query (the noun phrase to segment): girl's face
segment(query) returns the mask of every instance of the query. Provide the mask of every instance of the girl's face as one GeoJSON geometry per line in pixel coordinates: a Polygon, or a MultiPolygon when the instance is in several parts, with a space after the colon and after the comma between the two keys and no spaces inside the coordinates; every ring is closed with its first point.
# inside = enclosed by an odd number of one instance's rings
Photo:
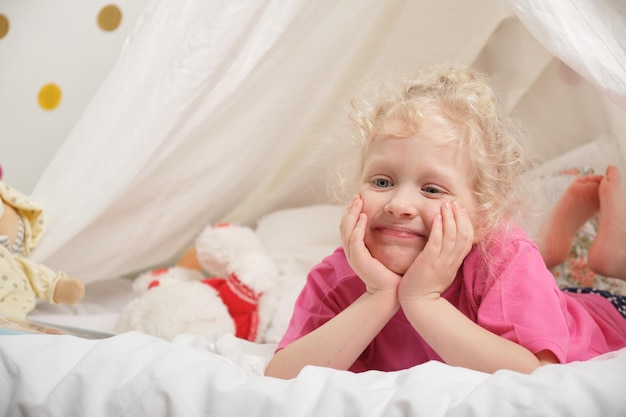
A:
{"type": "Polygon", "coordinates": [[[363,201],[363,212],[367,215],[368,223],[365,235],[365,243],[371,254],[391,270],[403,275],[416,257],[423,249],[428,239],[434,217],[441,212],[442,203],[456,201],[466,209],[471,219],[475,217],[476,203],[469,181],[469,159],[457,141],[440,143],[441,128],[425,119],[419,132],[412,137],[404,138],[383,135],[374,138],[365,156],[360,188],[360,195],[363,201]]]}

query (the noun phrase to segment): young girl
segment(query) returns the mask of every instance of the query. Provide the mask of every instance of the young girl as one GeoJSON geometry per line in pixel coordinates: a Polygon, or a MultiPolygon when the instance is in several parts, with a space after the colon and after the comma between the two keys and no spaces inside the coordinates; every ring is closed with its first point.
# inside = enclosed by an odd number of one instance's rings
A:
{"type": "Polygon", "coordinates": [[[444,71],[434,70],[406,83],[382,98],[372,110],[357,119],[364,137],[358,193],[345,210],[340,227],[342,246],[310,271],[306,284],[296,302],[290,325],[267,367],[266,375],[286,378],[295,377],[306,364],[356,371],[405,369],[433,359],[490,373],[503,368],[529,373],[542,364],[582,360],[626,346],[626,321],[609,301],[597,295],[560,292],[534,243],[514,221],[520,202],[515,182],[526,168],[523,152],[497,108],[497,100],[482,75],[470,70],[452,68],[444,71]]]}

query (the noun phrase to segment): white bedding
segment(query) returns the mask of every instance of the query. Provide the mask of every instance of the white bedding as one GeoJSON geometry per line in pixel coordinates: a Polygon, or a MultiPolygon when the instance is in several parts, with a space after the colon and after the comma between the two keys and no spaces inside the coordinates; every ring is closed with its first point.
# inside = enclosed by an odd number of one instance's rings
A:
{"type": "Polygon", "coordinates": [[[5,336],[0,338],[0,355],[3,359],[0,369],[0,413],[9,416],[87,416],[91,417],[134,416],[323,416],[481,416],[619,416],[626,412],[626,349],[611,355],[582,363],[545,366],[528,376],[503,370],[492,375],[431,362],[407,370],[387,373],[373,371],[357,374],[316,367],[306,367],[296,379],[286,381],[260,376],[261,367],[271,349],[225,336],[216,343],[184,337],[172,343],[138,333],[128,333],[101,340],[80,339],[72,336],[5,336]]]}

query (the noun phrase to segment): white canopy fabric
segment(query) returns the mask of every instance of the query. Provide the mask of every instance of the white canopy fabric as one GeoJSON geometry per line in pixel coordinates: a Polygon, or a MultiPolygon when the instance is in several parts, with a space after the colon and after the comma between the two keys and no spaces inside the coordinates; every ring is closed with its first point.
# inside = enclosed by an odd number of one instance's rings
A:
{"type": "Polygon", "coordinates": [[[332,137],[346,114],[346,104],[360,83],[392,69],[405,71],[425,63],[447,62],[472,64],[494,75],[508,110],[520,116],[534,132],[549,136],[543,155],[549,157],[607,134],[617,137],[625,131],[623,114],[614,103],[626,110],[625,15],[621,0],[575,0],[558,2],[487,0],[469,2],[461,0],[422,1],[334,0],[211,0],[155,0],[146,7],[114,66],[67,139],[38,182],[32,197],[44,206],[48,229],[33,257],[55,269],[61,269],[88,282],[130,274],[176,257],[205,225],[226,220],[249,224],[272,210],[328,201],[326,194],[327,168],[344,145],[341,137],[332,137]],[[578,79],[572,68],[592,83],[578,79]]]}
{"type": "Polygon", "coordinates": [[[508,0],[516,14],[538,40],[553,54],[561,59],[585,78],[591,81],[626,112],[626,91],[624,87],[626,71],[626,5],[623,1],[601,0],[603,1],[575,0],[548,2],[537,0],[526,1],[516,0],[508,0]]]}

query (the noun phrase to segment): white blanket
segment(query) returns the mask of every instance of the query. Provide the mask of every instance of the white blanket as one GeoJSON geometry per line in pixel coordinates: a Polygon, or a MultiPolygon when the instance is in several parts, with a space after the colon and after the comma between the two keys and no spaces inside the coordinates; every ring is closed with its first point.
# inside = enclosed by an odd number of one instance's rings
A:
{"type": "Polygon", "coordinates": [[[619,416],[626,410],[626,350],[587,362],[544,366],[529,376],[503,370],[492,375],[431,362],[403,371],[386,373],[372,371],[360,374],[308,366],[294,380],[282,380],[261,376],[261,367],[271,350],[271,346],[255,345],[226,336],[213,344],[187,335],[172,343],[138,333],[129,333],[101,340],[90,340],[67,336],[0,336],[0,355],[3,359],[0,368],[0,414],[10,416],[87,416],[91,417],[134,416],[347,416],[501,416],[619,416]]]}

